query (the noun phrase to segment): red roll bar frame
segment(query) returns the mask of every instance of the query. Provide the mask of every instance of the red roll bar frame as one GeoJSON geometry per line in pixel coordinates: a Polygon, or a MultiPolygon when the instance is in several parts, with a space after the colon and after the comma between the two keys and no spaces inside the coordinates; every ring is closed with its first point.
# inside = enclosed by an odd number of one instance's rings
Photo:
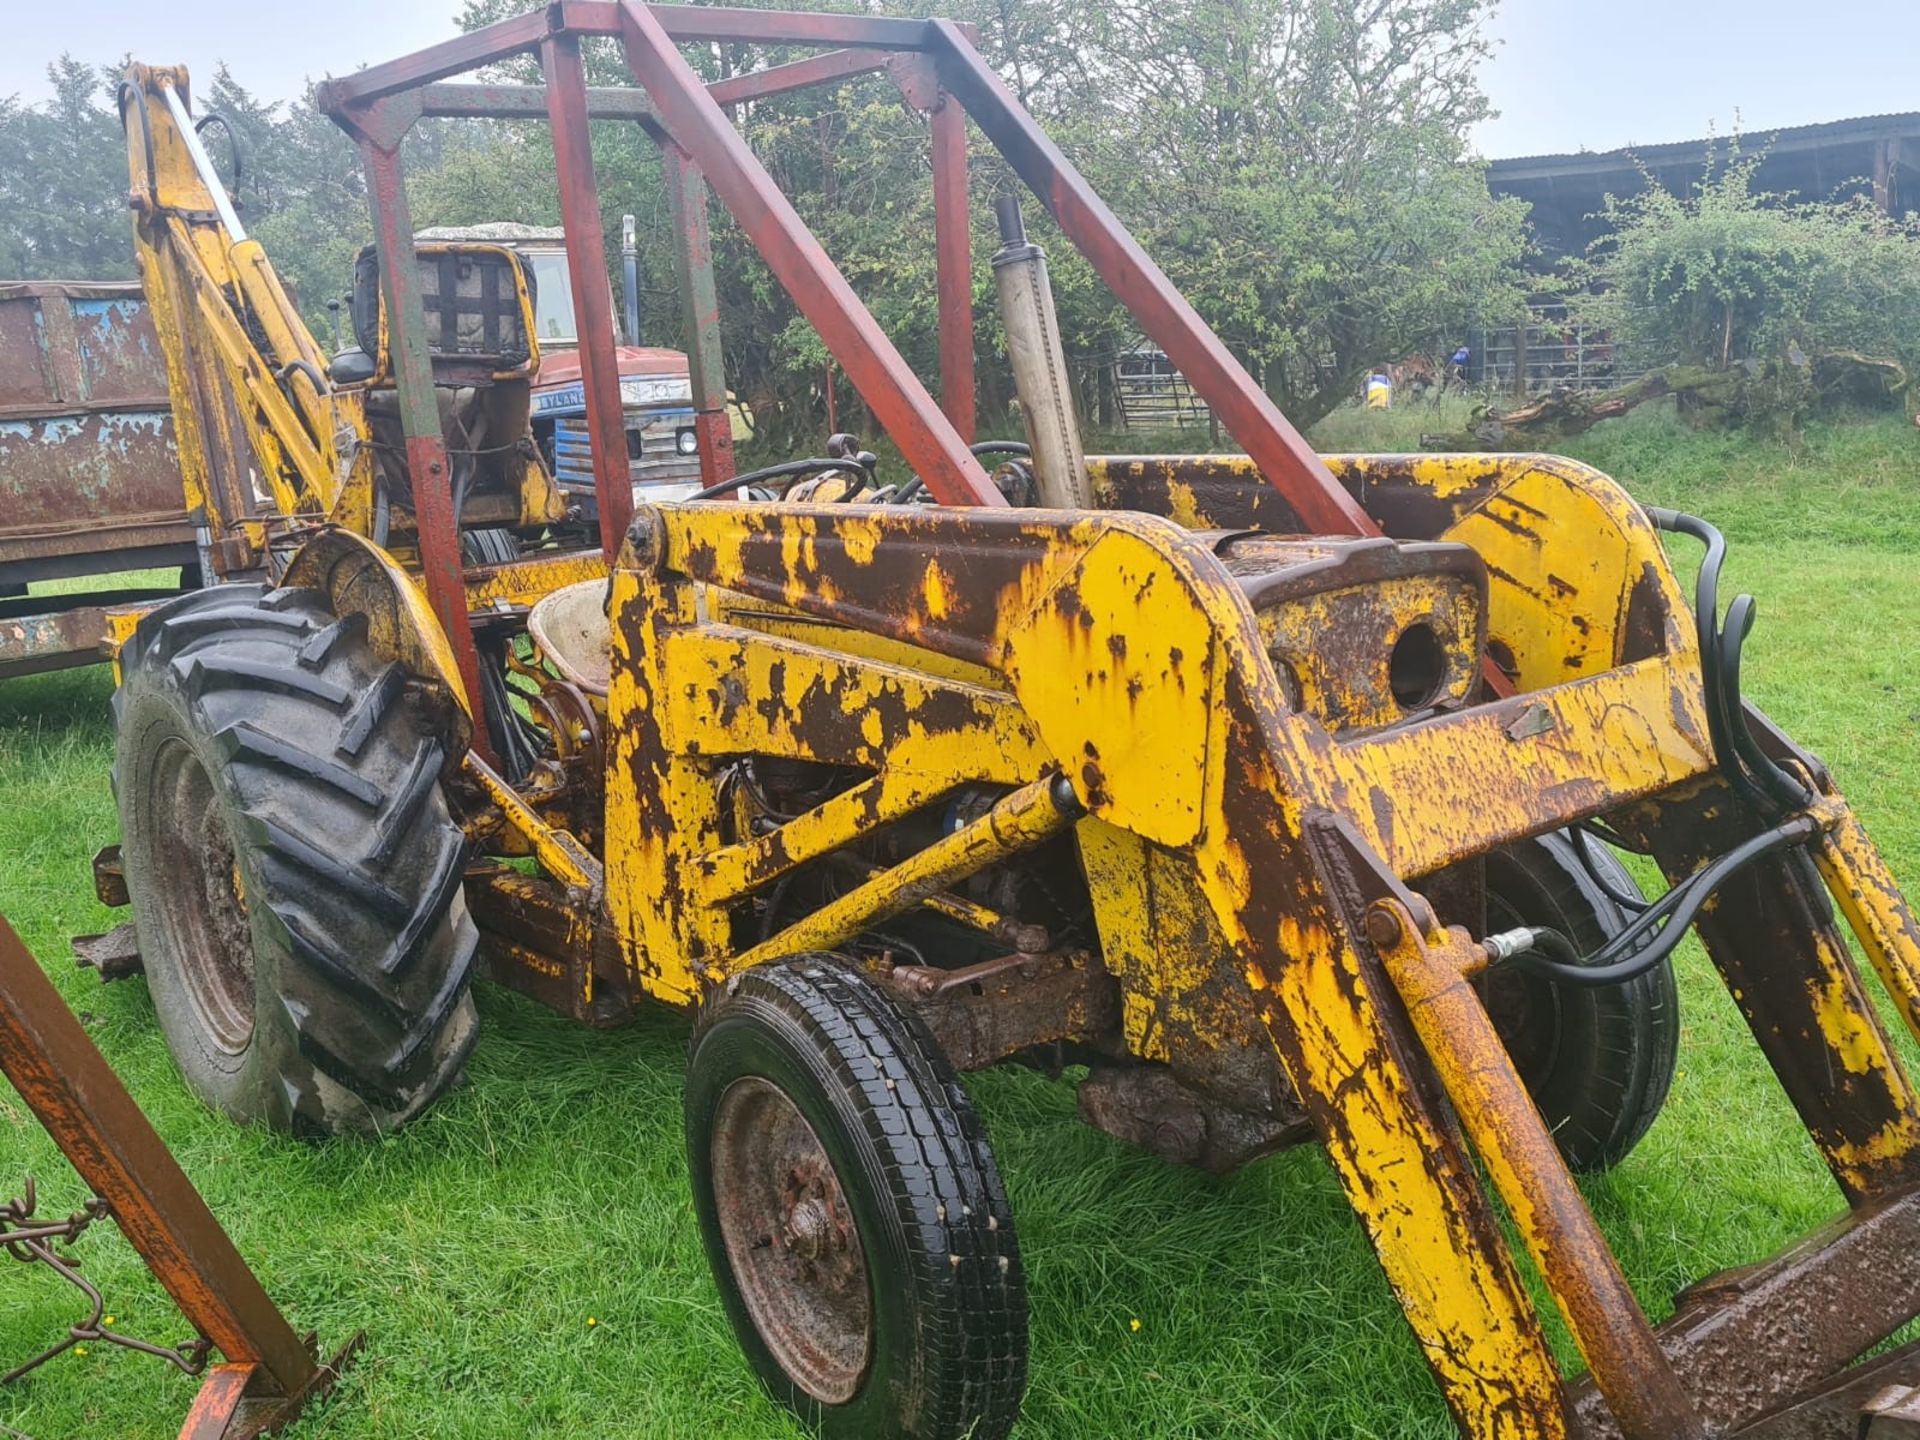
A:
{"type": "MultiPolygon", "coordinates": [[[[633,119],[661,146],[673,205],[703,477],[710,484],[734,473],[705,208],[707,188],[720,197],[934,497],[945,505],[1005,503],[968,447],[976,429],[965,123],[969,115],[1048,209],[1062,231],[1189,381],[1308,528],[1328,534],[1376,534],[1377,526],[981,58],[970,27],[943,20],[644,4],[637,0],[559,0],[553,4],[320,86],[318,104],[361,145],[369,166],[371,198],[410,465],[418,475],[446,474],[446,457],[431,389],[399,147],[422,115],[550,119],[572,272],[603,549],[612,560],[631,514],[609,292],[593,279],[604,266],[602,227],[587,132],[590,119],[633,119]],[[941,399],[937,405],[729,120],[724,107],[884,69],[913,106],[931,116],[941,399]],[[705,86],[677,50],[680,43],[714,41],[831,47],[826,53],[705,86]],[[579,56],[582,37],[617,37],[640,89],[587,88],[579,56]],[[441,84],[449,77],[526,53],[540,56],[546,87],[441,84]]],[[[420,546],[429,598],[452,641],[470,694],[478,696],[477,668],[449,505],[433,505],[431,484],[420,487],[420,546]]]]}

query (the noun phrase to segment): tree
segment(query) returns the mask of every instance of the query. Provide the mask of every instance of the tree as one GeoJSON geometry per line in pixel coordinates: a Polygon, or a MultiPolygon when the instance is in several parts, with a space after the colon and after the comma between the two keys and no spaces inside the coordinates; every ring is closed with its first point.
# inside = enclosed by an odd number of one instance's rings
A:
{"type": "Polygon", "coordinates": [[[1089,7],[1083,51],[1089,61],[1077,78],[1060,121],[1082,163],[1156,258],[1298,424],[1309,424],[1349,395],[1365,371],[1414,350],[1458,343],[1469,326],[1509,319],[1521,309],[1525,206],[1491,198],[1466,146],[1467,128],[1489,112],[1474,75],[1488,48],[1479,27],[1489,6],[1478,0],[1129,0],[1089,7]]]}
{"type": "Polygon", "coordinates": [[[64,55],[47,69],[55,93],[39,106],[23,106],[15,100],[0,101],[0,233],[0,277],[34,279],[65,278],[125,279],[133,276],[125,142],[113,104],[115,70],[97,69],[64,55]]]}

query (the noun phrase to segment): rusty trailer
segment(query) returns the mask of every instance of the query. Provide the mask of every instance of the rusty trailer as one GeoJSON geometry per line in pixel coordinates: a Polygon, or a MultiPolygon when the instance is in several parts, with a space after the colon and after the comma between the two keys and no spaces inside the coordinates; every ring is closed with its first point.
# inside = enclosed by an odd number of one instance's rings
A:
{"type": "Polygon", "coordinates": [[[164,358],[145,297],[138,283],[0,283],[0,678],[99,662],[109,635],[109,610],[167,598],[185,588],[179,582],[135,587],[105,583],[93,590],[68,586],[61,595],[33,595],[35,585],[157,569],[197,574],[200,558],[181,483],[164,358]]]}

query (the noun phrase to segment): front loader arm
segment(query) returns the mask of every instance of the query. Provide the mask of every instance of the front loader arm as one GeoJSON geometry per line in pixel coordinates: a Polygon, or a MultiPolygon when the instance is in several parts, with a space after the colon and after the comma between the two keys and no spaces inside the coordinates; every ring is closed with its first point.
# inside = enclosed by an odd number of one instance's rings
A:
{"type": "MultiPolygon", "coordinates": [[[[1711,698],[1684,600],[1645,514],[1601,476],[1563,462],[1479,457],[1446,474],[1395,475],[1390,460],[1361,475],[1366,489],[1406,482],[1424,491],[1427,534],[1471,529],[1489,586],[1484,637],[1508,641],[1519,695],[1435,706],[1386,725],[1333,723],[1363,713],[1374,658],[1353,650],[1343,711],[1323,713],[1287,663],[1288,624],[1270,623],[1277,594],[1325,638],[1360,634],[1372,612],[1350,583],[1300,595],[1245,562],[1266,542],[1229,527],[1195,532],[1146,515],[685,505],[641,511],[614,581],[607,888],[614,927],[640,988],[682,1002],[769,956],[836,946],[941,885],[1074,830],[1125,1049],[1203,1083],[1221,1055],[1262,1052],[1276,1060],[1328,1155],[1464,1432],[1481,1440],[1574,1434],[1698,1437],[1707,1376],[1752,1373],[1751,1392],[1719,1409],[1743,1421],[1845,1363],[1908,1315],[1901,1295],[1861,1305],[1803,1358],[1768,1350],[1760,1299],[1728,1301],[1713,1328],[1690,1316],[1656,1330],[1635,1299],[1470,984],[1494,952],[1419,895],[1435,876],[1507,844],[1599,816],[1655,854],[1677,890],[1779,819],[1743,810],[1707,719],[1711,698]],[[804,864],[970,782],[1009,788],[990,809],[793,925],[742,948],[726,920],[733,906],[804,864]],[[765,833],[733,837],[715,775],[742,750],[870,769],[874,777],[765,833]],[[1527,1249],[1591,1372],[1566,1391],[1516,1260],[1527,1249]],[[1587,625],[1557,624],[1553,598],[1571,590],[1587,625]]],[[[1857,1250],[1882,1257],[1920,1200],[1920,1106],[1818,891],[1830,888],[1910,1023],[1920,1014],[1920,936],[1884,865],[1816,766],[1801,765],[1820,792],[1796,821],[1799,848],[1748,866],[1699,917],[1699,932],[1843,1192],[1866,1219],[1778,1273],[1836,1273],[1857,1250]]],[[[1440,696],[1472,683],[1479,634],[1464,626],[1440,696]]],[[[1380,610],[1442,590],[1399,591],[1377,573],[1380,610]]]]}

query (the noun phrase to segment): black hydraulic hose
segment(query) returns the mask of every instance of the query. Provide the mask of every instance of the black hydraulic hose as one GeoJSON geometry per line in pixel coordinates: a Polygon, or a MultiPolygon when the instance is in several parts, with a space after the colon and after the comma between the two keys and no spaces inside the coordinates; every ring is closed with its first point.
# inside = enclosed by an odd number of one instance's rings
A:
{"type": "Polygon", "coordinates": [[[1675,920],[1683,932],[1706,899],[1732,874],[1770,853],[1805,840],[1817,833],[1818,824],[1811,816],[1799,815],[1747,839],[1691,876],[1673,886],[1620,933],[1588,958],[1590,963],[1609,964],[1633,950],[1658,929],[1662,937],[1675,920]]]}
{"type": "Polygon", "coordinates": [[[1699,517],[1653,506],[1647,512],[1655,527],[1674,533],[1684,534],[1701,542],[1707,548],[1697,575],[1694,601],[1697,649],[1700,657],[1710,737],[1716,759],[1729,771],[1729,778],[1740,787],[1732,772],[1735,758],[1718,692],[1717,676],[1718,580],[1727,549],[1723,534],[1699,517]]]}
{"type": "MultiPolygon", "coordinates": [[[[976,457],[997,454],[1007,454],[1019,457],[1030,457],[1032,448],[1025,442],[1006,440],[988,440],[969,445],[969,451],[976,457]]],[[[904,503],[916,497],[924,487],[924,480],[915,474],[892,495],[890,503],[904,503]]]]}
{"type": "Polygon", "coordinates": [[[387,548],[390,536],[391,518],[391,506],[386,479],[375,460],[374,500],[371,538],[376,547],[383,550],[387,548]]]}
{"type": "Polygon", "coordinates": [[[504,651],[496,645],[487,645],[484,650],[481,674],[483,709],[489,730],[499,747],[504,776],[512,783],[518,784],[529,774],[539,757],[539,746],[530,727],[513,705],[513,690],[507,681],[504,651]]]}
{"type": "Polygon", "coordinates": [[[1718,615],[1718,585],[1727,550],[1721,531],[1698,517],[1662,507],[1648,507],[1649,518],[1659,529],[1691,536],[1707,547],[1696,582],[1695,621],[1710,735],[1719,767],[1736,792],[1763,814],[1802,809],[1814,799],[1811,790],[1763,753],[1747,726],[1740,691],[1740,654],[1756,612],[1752,596],[1738,596],[1729,608],[1728,624],[1723,630],[1718,615]]]}
{"type": "Polygon", "coordinates": [[[307,378],[317,394],[324,397],[329,393],[329,383],[318,367],[303,359],[297,358],[289,361],[274,372],[276,380],[285,387],[291,375],[298,372],[307,378]]]}
{"type": "Polygon", "coordinates": [[[1805,843],[1819,831],[1818,822],[1804,811],[1816,799],[1809,787],[1767,754],[1749,728],[1740,689],[1742,649],[1755,620],[1756,605],[1752,595],[1738,595],[1729,607],[1725,626],[1720,623],[1717,591],[1727,549],[1722,533],[1699,517],[1652,506],[1646,513],[1659,529],[1692,537],[1706,546],[1695,587],[1694,608],[1704,699],[1715,762],[1730,786],[1758,815],[1790,817],[1740,843],[1650,904],[1619,892],[1601,870],[1584,827],[1573,827],[1572,845],[1586,874],[1612,901],[1638,913],[1617,935],[1585,958],[1565,934],[1549,927],[1528,927],[1491,936],[1484,942],[1491,961],[1566,984],[1595,988],[1632,981],[1666,960],[1690,930],[1702,906],[1730,876],[1764,856],[1805,843]]]}
{"type": "Polygon", "coordinates": [[[226,115],[217,111],[209,111],[202,114],[195,122],[194,129],[196,134],[203,135],[209,126],[218,124],[226,135],[233,169],[233,180],[231,191],[237,209],[244,172],[243,152],[237,132],[226,115]]]}
{"type": "Polygon", "coordinates": [[[1777,805],[1786,810],[1802,810],[1816,798],[1811,790],[1765,754],[1746,722],[1741,695],[1741,659],[1744,643],[1754,624],[1756,603],[1752,595],[1739,594],[1730,605],[1721,637],[1720,683],[1728,704],[1733,708],[1728,720],[1736,752],[1751,773],[1771,795],[1777,805]]]}
{"type": "Polygon", "coordinates": [[[1810,839],[1820,827],[1811,816],[1799,815],[1745,841],[1671,889],[1612,940],[1583,959],[1569,937],[1549,927],[1535,927],[1488,937],[1486,944],[1493,961],[1558,982],[1593,988],[1619,984],[1640,977],[1668,958],[1689,931],[1701,907],[1729,877],[1760,858],[1810,839]]]}
{"type": "Polygon", "coordinates": [[[687,497],[693,501],[719,498],[741,488],[765,481],[800,477],[811,473],[835,471],[857,471],[861,468],[851,459],[813,458],[786,462],[734,476],[687,497]]]}
{"type": "Polygon", "coordinates": [[[1611,901],[1627,911],[1637,914],[1650,909],[1650,903],[1643,896],[1630,893],[1617,887],[1613,879],[1606,874],[1599,855],[1593,848],[1602,842],[1584,824],[1576,824],[1570,829],[1571,843],[1584,872],[1596,887],[1611,901]]]}
{"type": "Polygon", "coordinates": [[[1625,838],[1609,824],[1599,819],[1592,819],[1578,823],[1579,828],[1598,841],[1612,848],[1642,855],[1651,854],[1650,850],[1625,838]]]}

